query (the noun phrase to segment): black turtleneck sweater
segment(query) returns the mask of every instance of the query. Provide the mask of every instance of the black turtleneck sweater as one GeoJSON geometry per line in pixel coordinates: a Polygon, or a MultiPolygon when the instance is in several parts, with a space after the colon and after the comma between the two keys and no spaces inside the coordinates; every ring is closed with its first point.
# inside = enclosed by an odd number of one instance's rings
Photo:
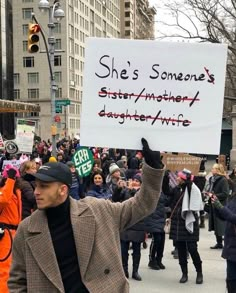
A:
{"type": "Polygon", "coordinates": [[[60,205],[54,208],[50,208],[46,210],[47,220],[48,218],[48,224],[54,248],[62,279],[65,291],[65,293],[87,293],[89,292],[84,285],[81,279],[80,269],[79,266],[77,253],[74,238],[70,216],[70,202],[68,197],[66,201],[60,205]]]}

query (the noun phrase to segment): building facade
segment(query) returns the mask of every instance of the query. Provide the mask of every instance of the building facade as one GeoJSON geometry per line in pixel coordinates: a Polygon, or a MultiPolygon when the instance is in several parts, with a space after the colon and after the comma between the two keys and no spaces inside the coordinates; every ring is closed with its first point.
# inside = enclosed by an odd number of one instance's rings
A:
{"type": "MultiPolygon", "coordinates": [[[[67,106],[62,106],[62,113],[57,113],[60,117],[61,122],[57,123],[58,129],[58,137],[68,136],[73,137],[79,133],[80,125],[80,121],[81,101],[83,89],[83,76],[85,52],[85,41],[88,36],[116,38],[120,38],[120,0],[60,0],[61,6],[65,13],[65,16],[60,23],[56,23],[54,30],[55,40],[54,76],[58,89],[56,95],[56,100],[60,100],[69,99],[71,103],[67,106]]],[[[20,114],[27,118],[37,121],[36,133],[43,139],[47,139],[51,137],[51,114],[50,81],[49,70],[45,48],[42,38],[40,36],[40,49],[38,53],[32,54],[28,53],[27,47],[28,31],[28,23],[31,22],[31,13],[34,13],[47,38],[48,30],[47,25],[49,21],[49,14],[42,15],[38,8],[39,0],[16,0],[13,6],[14,66],[14,97],[16,101],[29,102],[40,105],[41,109],[41,113],[36,113],[20,114]]],[[[50,4],[53,5],[54,1],[50,0],[50,4]]]]}
{"type": "Polygon", "coordinates": [[[154,7],[150,7],[148,0],[124,0],[120,2],[121,10],[121,38],[132,39],[138,39],[153,40],[155,37],[155,20],[156,10],[154,7]]]}
{"type": "MultiPolygon", "coordinates": [[[[13,100],[13,42],[12,11],[12,0],[0,0],[0,75],[1,73],[0,80],[0,100],[13,100]]],[[[0,113],[0,132],[6,139],[10,139],[14,138],[14,114],[10,113],[0,113]]]]}

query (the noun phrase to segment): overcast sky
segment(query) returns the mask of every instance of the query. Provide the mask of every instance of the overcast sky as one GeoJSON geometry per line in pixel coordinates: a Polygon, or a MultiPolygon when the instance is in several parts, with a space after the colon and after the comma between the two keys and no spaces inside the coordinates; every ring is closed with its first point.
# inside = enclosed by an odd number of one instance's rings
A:
{"type": "MultiPolygon", "coordinates": [[[[154,6],[156,8],[157,12],[156,17],[156,21],[162,22],[161,21],[171,24],[175,24],[175,19],[172,15],[171,17],[170,11],[166,10],[164,7],[164,3],[169,2],[177,2],[173,0],[166,0],[162,1],[156,0],[149,0],[149,2],[150,6],[154,6]]],[[[164,32],[169,35],[177,34],[178,32],[177,28],[165,26],[159,23],[156,23],[156,38],[158,38],[162,35],[161,32],[163,33],[164,32]]],[[[191,27],[191,23],[186,18],[182,17],[180,19],[181,24],[183,27],[187,27],[189,30],[191,27]]],[[[180,39],[176,38],[166,38],[165,41],[180,41],[180,39]]],[[[178,0],[178,4],[184,3],[184,0],[178,0]]]]}

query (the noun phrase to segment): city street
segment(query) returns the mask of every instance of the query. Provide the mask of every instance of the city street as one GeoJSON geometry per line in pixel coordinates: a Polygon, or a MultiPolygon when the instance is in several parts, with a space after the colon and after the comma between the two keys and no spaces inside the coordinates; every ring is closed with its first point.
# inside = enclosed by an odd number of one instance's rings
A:
{"type": "MultiPolygon", "coordinates": [[[[202,293],[222,293],[226,292],[225,283],[225,261],[221,257],[221,250],[211,250],[209,247],[215,244],[215,239],[214,234],[207,231],[207,227],[206,229],[201,229],[201,238],[199,244],[199,250],[203,263],[203,267],[204,283],[201,285],[195,285],[196,274],[190,257],[189,260],[189,281],[185,284],[180,284],[179,281],[181,274],[180,268],[178,264],[178,260],[172,259],[171,250],[173,249],[172,242],[167,235],[163,263],[166,267],[166,270],[155,271],[148,268],[148,262],[149,246],[147,250],[142,249],[142,255],[140,269],[140,274],[142,277],[143,281],[139,282],[130,278],[131,293],[169,293],[173,291],[175,293],[181,292],[202,293]]],[[[132,273],[131,268],[132,264],[131,257],[130,259],[129,268],[130,274],[132,273]]],[[[148,246],[150,243],[150,238],[148,241],[148,246]]]]}

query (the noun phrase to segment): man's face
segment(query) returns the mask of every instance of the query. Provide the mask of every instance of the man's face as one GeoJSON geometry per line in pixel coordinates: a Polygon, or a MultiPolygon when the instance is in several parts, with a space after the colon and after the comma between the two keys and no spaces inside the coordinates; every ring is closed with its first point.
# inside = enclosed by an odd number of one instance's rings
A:
{"type": "Polygon", "coordinates": [[[46,182],[36,179],[36,185],[34,193],[36,199],[37,207],[39,210],[43,210],[48,208],[55,207],[59,205],[65,201],[68,195],[68,187],[64,184],[57,182],[46,182]]]}

